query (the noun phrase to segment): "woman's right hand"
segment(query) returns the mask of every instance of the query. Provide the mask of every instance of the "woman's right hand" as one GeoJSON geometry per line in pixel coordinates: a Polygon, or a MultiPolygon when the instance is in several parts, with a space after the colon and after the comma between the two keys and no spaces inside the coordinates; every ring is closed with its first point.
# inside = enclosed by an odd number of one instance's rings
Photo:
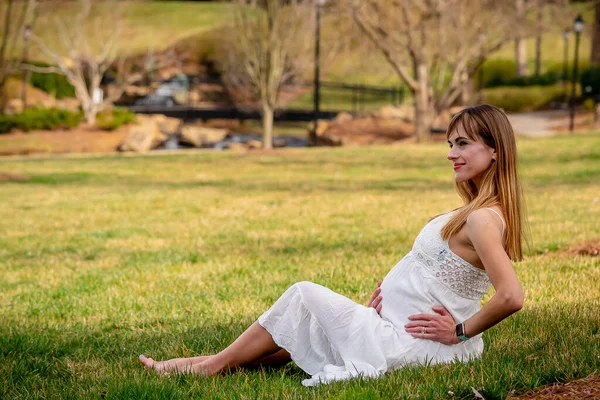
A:
{"type": "Polygon", "coordinates": [[[367,307],[371,307],[375,309],[378,314],[381,315],[382,302],[381,289],[380,287],[382,283],[382,281],[378,281],[377,287],[373,293],[367,305],[367,307]]]}

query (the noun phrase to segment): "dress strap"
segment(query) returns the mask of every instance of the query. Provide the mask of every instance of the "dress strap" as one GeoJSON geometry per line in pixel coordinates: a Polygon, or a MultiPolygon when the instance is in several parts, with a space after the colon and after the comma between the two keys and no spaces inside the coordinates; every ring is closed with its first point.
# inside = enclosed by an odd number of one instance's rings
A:
{"type": "Polygon", "coordinates": [[[484,208],[493,212],[498,215],[501,220],[502,224],[502,236],[504,233],[505,227],[505,223],[503,218],[502,217],[498,212],[491,208],[484,208]]]}

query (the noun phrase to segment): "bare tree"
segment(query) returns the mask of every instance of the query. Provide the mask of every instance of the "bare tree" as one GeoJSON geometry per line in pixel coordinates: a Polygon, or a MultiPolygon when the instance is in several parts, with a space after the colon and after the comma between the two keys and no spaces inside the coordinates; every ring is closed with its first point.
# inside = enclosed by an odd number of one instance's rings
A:
{"type": "Polygon", "coordinates": [[[506,7],[506,2],[466,0],[350,0],[351,11],[358,25],[382,53],[401,79],[413,94],[415,109],[415,133],[418,141],[429,141],[432,124],[437,113],[450,107],[460,95],[464,86],[487,57],[512,38],[512,7],[506,7]]]}
{"type": "Polygon", "coordinates": [[[289,0],[284,4],[279,0],[235,0],[232,26],[230,30],[230,36],[226,38],[227,55],[223,61],[225,72],[225,83],[233,92],[246,93],[260,102],[263,126],[263,148],[268,149],[272,148],[272,137],[274,114],[282,87],[293,80],[300,72],[307,60],[306,56],[308,43],[306,37],[311,19],[311,5],[297,0],[289,0]]]}
{"type": "MultiPolygon", "coordinates": [[[[563,25],[561,22],[565,17],[565,9],[568,5],[568,0],[535,0],[528,3],[527,11],[535,11],[535,26],[531,26],[530,31],[535,32],[535,66],[534,72],[535,76],[539,76],[542,68],[542,40],[545,33],[558,29],[557,33],[563,33],[563,25]]],[[[568,23],[570,23],[570,16],[568,16],[568,23]]]]}
{"type": "Polygon", "coordinates": [[[543,17],[544,15],[544,2],[541,0],[536,0],[536,27],[535,50],[535,67],[534,72],[535,76],[539,76],[541,71],[541,48],[542,38],[544,31],[543,17]]]}
{"type": "Polygon", "coordinates": [[[3,93],[8,77],[12,74],[18,73],[21,61],[16,55],[16,51],[23,47],[23,43],[27,38],[29,32],[37,16],[36,10],[38,5],[36,0],[27,0],[23,2],[17,2],[12,0],[0,1],[0,18],[2,18],[1,32],[2,36],[0,44],[0,93],[3,93]]]}
{"type": "Polygon", "coordinates": [[[595,0],[594,22],[592,26],[592,35],[591,58],[591,62],[594,64],[600,64],[600,0],[595,0]]]}
{"type": "Polygon", "coordinates": [[[514,40],[515,42],[515,58],[517,69],[517,76],[525,76],[528,74],[527,61],[526,34],[527,16],[527,12],[525,4],[525,0],[515,0],[515,24],[514,28],[515,36],[514,40]]]}
{"type": "Polygon", "coordinates": [[[38,46],[39,50],[53,62],[55,66],[46,68],[29,65],[25,69],[40,72],[53,72],[63,74],[69,82],[75,89],[75,94],[81,105],[86,123],[94,124],[97,113],[120,96],[122,92],[99,99],[101,81],[107,71],[116,60],[124,22],[124,3],[116,0],[99,1],[87,0],[77,0],[79,10],[74,18],[68,22],[58,16],[54,17],[54,25],[62,43],[62,48],[58,45],[52,46],[45,42],[44,38],[32,33],[31,41],[38,46]]]}

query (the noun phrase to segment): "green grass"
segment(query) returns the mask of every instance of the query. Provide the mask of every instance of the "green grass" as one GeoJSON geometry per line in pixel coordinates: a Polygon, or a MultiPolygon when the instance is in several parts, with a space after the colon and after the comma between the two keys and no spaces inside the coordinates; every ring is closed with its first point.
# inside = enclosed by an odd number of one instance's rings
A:
{"type": "MultiPolygon", "coordinates": [[[[222,25],[229,15],[230,5],[226,3],[205,3],[178,1],[138,1],[126,3],[123,9],[125,13],[124,30],[118,43],[119,47],[119,53],[126,55],[146,54],[149,49],[160,51],[169,47],[183,39],[204,34],[222,25]]],[[[42,40],[53,48],[64,48],[54,21],[57,16],[66,21],[72,20],[77,14],[79,9],[77,3],[59,4],[52,2],[41,2],[40,7],[40,15],[44,17],[39,19],[35,30],[42,40]]],[[[101,32],[107,37],[106,29],[112,29],[110,18],[114,19],[114,13],[109,9],[100,5],[94,11],[94,15],[103,21],[101,32]]],[[[38,51],[34,56],[39,61],[47,61],[43,54],[38,51]]],[[[91,45],[94,46],[94,39],[98,33],[90,33],[91,45]]],[[[20,49],[15,49],[16,55],[20,54],[20,49]]]]}
{"type": "Polygon", "coordinates": [[[461,205],[453,189],[446,147],[440,143],[386,147],[298,149],[271,155],[204,152],[157,156],[0,160],[0,171],[31,176],[30,182],[1,182],[0,259],[0,397],[8,399],[35,398],[366,398],[473,398],[471,387],[477,388],[488,399],[498,399],[549,383],[583,377],[600,370],[600,294],[600,258],[566,255],[562,250],[580,242],[600,237],[600,134],[593,133],[534,140],[518,140],[533,240],[525,260],[515,265],[527,297],[524,310],[485,333],[486,351],[478,362],[398,370],[378,380],[360,380],[307,389],[299,385],[305,374],[295,366],[267,372],[240,372],[223,377],[160,377],[143,370],[136,358],[141,353],[159,359],[219,351],[238,335],[292,283],[303,280],[318,282],[364,304],[376,283],[409,250],[417,233],[430,217],[461,205]]]}

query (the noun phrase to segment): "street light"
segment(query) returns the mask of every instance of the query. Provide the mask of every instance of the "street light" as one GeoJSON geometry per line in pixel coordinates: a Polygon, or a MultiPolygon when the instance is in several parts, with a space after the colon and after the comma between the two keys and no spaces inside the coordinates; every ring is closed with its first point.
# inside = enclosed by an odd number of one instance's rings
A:
{"type": "Polygon", "coordinates": [[[564,52],[563,71],[563,75],[562,79],[563,83],[563,92],[564,96],[563,99],[566,107],[567,95],[568,97],[567,91],[568,69],[568,47],[570,32],[569,28],[565,29],[563,34],[564,40],[564,52]]]}
{"type": "MultiPolygon", "coordinates": [[[[23,33],[23,40],[24,40],[22,52],[21,63],[24,64],[28,61],[28,55],[29,43],[31,38],[32,32],[31,26],[28,24],[24,26],[23,33]]],[[[26,102],[27,86],[30,79],[31,71],[26,69],[23,79],[21,91],[21,100],[25,108],[26,106],[26,102]]]]}
{"type": "Polygon", "coordinates": [[[572,92],[570,102],[570,132],[574,131],[575,105],[576,86],[578,71],[578,51],[580,35],[583,29],[583,20],[580,14],[574,19],[573,29],[575,32],[575,48],[574,63],[572,81],[572,92]]]}
{"type": "Polygon", "coordinates": [[[320,92],[320,73],[319,69],[320,59],[320,20],[321,8],[325,3],[326,0],[316,0],[316,13],[315,48],[314,75],[314,93],[313,128],[311,134],[311,141],[313,146],[317,146],[317,131],[319,114],[320,92]]]}

